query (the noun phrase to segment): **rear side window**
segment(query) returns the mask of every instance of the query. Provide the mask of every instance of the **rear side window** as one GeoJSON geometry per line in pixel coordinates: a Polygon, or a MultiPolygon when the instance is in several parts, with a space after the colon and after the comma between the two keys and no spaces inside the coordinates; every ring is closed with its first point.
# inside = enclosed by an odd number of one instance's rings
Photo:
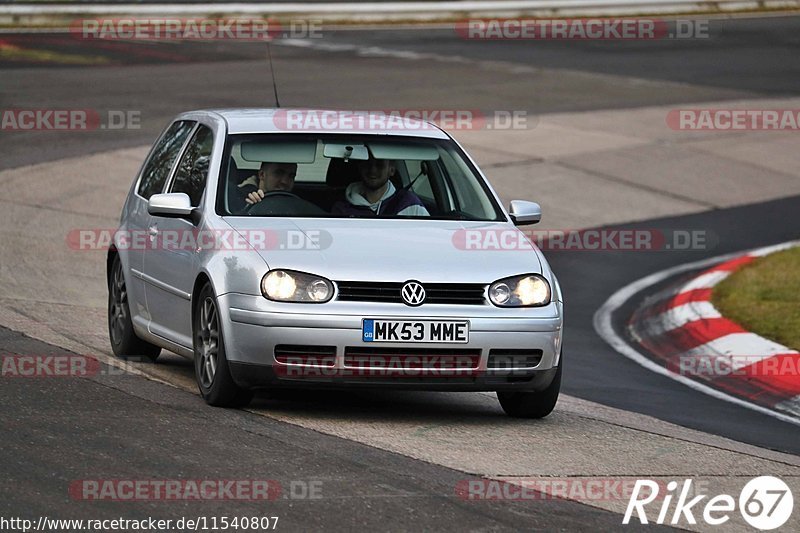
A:
{"type": "Polygon", "coordinates": [[[170,192],[177,193],[185,193],[190,197],[192,206],[198,206],[202,197],[208,172],[213,143],[213,135],[211,129],[205,126],[201,125],[197,130],[178,165],[172,187],[170,192]]]}
{"type": "Polygon", "coordinates": [[[188,135],[194,126],[194,122],[188,121],[179,121],[172,124],[157,145],[144,168],[137,192],[141,196],[148,200],[153,195],[161,192],[174,162],[188,135]]]}

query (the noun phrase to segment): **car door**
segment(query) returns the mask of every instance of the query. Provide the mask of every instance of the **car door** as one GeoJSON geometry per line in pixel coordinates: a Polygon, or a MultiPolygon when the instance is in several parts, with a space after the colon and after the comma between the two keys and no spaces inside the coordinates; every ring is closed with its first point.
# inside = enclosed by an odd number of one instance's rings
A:
{"type": "MultiPolygon", "coordinates": [[[[144,267],[147,283],[145,287],[148,311],[151,317],[150,332],[188,348],[192,348],[191,325],[191,294],[198,264],[197,229],[189,219],[152,216],[149,231],[155,235],[157,244],[146,254],[144,267]]],[[[183,152],[166,189],[167,193],[184,193],[189,196],[193,207],[200,207],[205,187],[213,144],[213,131],[207,126],[200,124],[193,133],[183,152]]]]}
{"type": "Polygon", "coordinates": [[[144,258],[148,250],[150,242],[148,232],[151,217],[147,208],[149,198],[154,194],[160,193],[164,190],[168,178],[182,148],[195,125],[194,121],[181,120],[172,123],[163,133],[152,149],[142,169],[135,191],[128,206],[125,217],[126,225],[123,229],[128,232],[129,238],[128,246],[120,247],[120,254],[127,263],[131,276],[126,281],[129,294],[129,302],[132,319],[139,327],[147,328],[149,320],[146,303],[144,275],[144,258]]]}

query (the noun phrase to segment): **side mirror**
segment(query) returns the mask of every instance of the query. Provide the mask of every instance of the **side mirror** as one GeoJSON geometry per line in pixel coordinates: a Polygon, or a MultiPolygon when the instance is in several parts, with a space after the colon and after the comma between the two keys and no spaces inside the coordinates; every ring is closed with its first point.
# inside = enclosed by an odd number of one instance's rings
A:
{"type": "Polygon", "coordinates": [[[510,203],[509,213],[513,223],[517,226],[533,224],[540,222],[541,218],[541,208],[539,204],[534,202],[519,200],[512,200],[510,203]]]}
{"type": "Polygon", "coordinates": [[[184,193],[169,193],[167,194],[155,194],[151,196],[148,202],[148,211],[150,215],[174,218],[191,218],[194,209],[191,204],[191,201],[188,195],[184,193]]]}

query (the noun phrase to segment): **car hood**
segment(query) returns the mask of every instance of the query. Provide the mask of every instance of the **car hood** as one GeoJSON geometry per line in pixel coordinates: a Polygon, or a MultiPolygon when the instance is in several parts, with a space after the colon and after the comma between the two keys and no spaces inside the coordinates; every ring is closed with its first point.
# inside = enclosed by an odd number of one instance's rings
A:
{"type": "Polygon", "coordinates": [[[412,279],[427,282],[487,283],[511,275],[543,272],[538,249],[499,250],[495,249],[465,249],[463,236],[467,231],[523,234],[510,223],[421,220],[340,219],[298,219],[227,217],[225,221],[246,238],[272,269],[283,268],[316,274],[333,280],[404,281],[412,279]],[[259,245],[255,237],[267,233],[265,245],[259,245]]]}

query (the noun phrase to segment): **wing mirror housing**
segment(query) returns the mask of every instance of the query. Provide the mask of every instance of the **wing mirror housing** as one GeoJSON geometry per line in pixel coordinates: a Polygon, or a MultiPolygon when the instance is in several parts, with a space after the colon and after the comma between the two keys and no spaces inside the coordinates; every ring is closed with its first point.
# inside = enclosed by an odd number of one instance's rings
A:
{"type": "Polygon", "coordinates": [[[172,218],[183,218],[191,220],[194,209],[191,204],[191,201],[188,195],[184,193],[169,193],[165,194],[155,194],[151,196],[148,202],[148,211],[150,215],[172,218]]]}
{"type": "Polygon", "coordinates": [[[535,224],[541,221],[541,208],[538,203],[521,200],[513,200],[510,202],[509,213],[514,225],[518,226],[535,224]]]}

